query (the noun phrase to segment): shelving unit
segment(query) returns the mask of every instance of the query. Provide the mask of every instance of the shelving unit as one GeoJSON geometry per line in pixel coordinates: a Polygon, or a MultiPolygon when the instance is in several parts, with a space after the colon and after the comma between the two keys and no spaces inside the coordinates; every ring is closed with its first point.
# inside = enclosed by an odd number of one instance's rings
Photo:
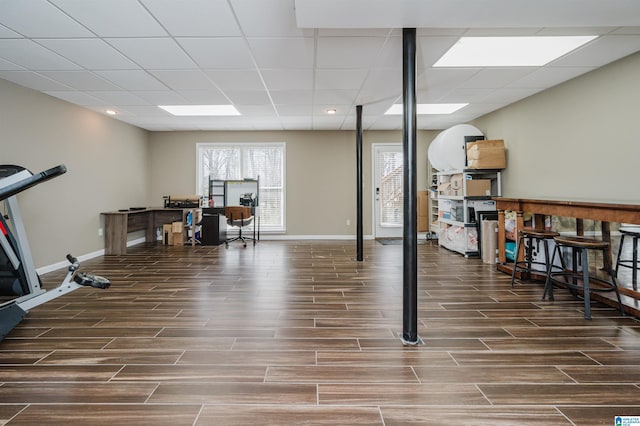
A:
{"type": "Polygon", "coordinates": [[[430,196],[429,203],[429,229],[432,235],[438,236],[440,231],[440,226],[438,214],[438,176],[436,172],[432,172],[431,175],[430,188],[429,192],[430,196]]]}
{"type": "Polygon", "coordinates": [[[225,207],[225,192],[226,188],[224,180],[215,180],[210,178],[208,187],[209,191],[209,197],[210,207],[225,207]]]}
{"type": "Polygon", "coordinates": [[[438,209],[439,245],[467,256],[478,256],[478,227],[475,212],[496,210],[496,204],[491,198],[502,194],[500,170],[476,170],[467,169],[437,173],[438,193],[437,205],[438,209]]]}

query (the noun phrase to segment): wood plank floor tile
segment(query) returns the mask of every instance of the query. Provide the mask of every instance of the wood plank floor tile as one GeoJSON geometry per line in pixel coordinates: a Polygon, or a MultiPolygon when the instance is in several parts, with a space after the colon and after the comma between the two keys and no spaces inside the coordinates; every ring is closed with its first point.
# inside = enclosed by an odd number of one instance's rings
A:
{"type": "Polygon", "coordinates": [[[448,352],[412,351],[317,351],[317,365],[323,365],[366,366],[454,366],[457,364],[448,352]]]}
{"type": "Polygon", "coordinates": [[[118,381],[137,382],[141,381],[166,383],[167,382],[201,382],[206,383],[221,382],[231,383],[240,382],[254,382],[261,383],[265,381],[266,367],[254,366],[245,366],[240,369],[224,366],[202,365],[127,365],[114,375],[112,381],[118,381]]]}
{"type": "Polygon", "coordinates": [[[80,382],[76,383],[56,382],[31,382],[27,383],[4,383],[0,388],[0,401],[11,404],[22,403],[35,404],[39,403],[46,404],[75,404],[79,403],[88,404],[119,403],[117,404],[145,403],[151,394],[157,387],[157,383],[86,383],[80,382]]]}
{"type": "Polygon", "coordinates": [[[31,404],[11,421],[11,425],[54,425],[65,426],[72,425],[95,426],[107,426],[129,424],[150,424],[162,426],[188,426],[193,425],[198,416],[201,405],[165,405],[143,404],[102,404],[98,405],[90,404],[75,404],[45,405],[31,404]]]}
{"type": "Polygon", "coordinates": [[[606,405],[594,407],[576,406],[562,406],[557,409],[575,424],[588,426],[595,425],[616,425],[614,420],[616,416],[623,416],[638,417],[640,412],[640,404],[635,404],[626,406],[622,405],[606,405]]]}
{"type": "Polygon", "coordinates": [[[185,351],[180,350],[168,351],[137,350],[133,351],[107,350],[91,351],[54,351],[42,359],[38,364],[74,365],[93,364],[97,365],[102,364],[115,364],[119,365],[132,364],[175,364],[185,351]]]}
{"type": "Polygon", "coordinates": [[[199,416],[195,426],[221,425],[230,426],[263,425],[287,425],[330,426],[338,425],[345,426],[351,426],[364,425],[368,426],[383,425],[380,410],[376,407],[352,407],[300,406],[274,406],[246,407],[239,411],[237,406],[218,406],[206,405],[199,416]]]}
{"type": "MultiPolygon", "coordinates": [[[[20,412],[25,409],[26,405],[0,404],[0,424],[5,425],[20,412]]],[[[32,422],[32,424],[36,424],[38,422],[32,422]]]]}
{"type": "Polygon", "coordinates": [[[302,404],[307,405],[311,404],[315,405],[317,400],[316,384],[247,383],[236,383],[202,384],[198,383],[180,384],[167,383],[160,384],[150,397],[148,402],[169,404],[178,403],[222,404],[286,404],[291,405],[302,404]]]}
{"type": "Polygon", "coordinates": [[[496,366],[489,366],[485,365],[480,368],[478,366],[458,367],[447,367],[443,366],[433,367],[414,367],[414,370],[421,383],[573,383],[573,380],[561,372],[558,368],[550,366],[506,366],[502,365],[496,366]]]}
{"type": "Polygon", "coordinates": [[[380,384],[376,385],[366,384],[318,384],[318,400],[321,405],[327,404],[332,405],[417,405],[421,406],[444,405],[452,401],[459,405],[488,405],[489,401],[481,393],[476,386],[467,384],[441,384],[437,386],[430,384],[380,384]]]}
{"type": "Polygon", "coordinates": [[[466,407],[457,405],[455,406],[433,407],[382,407],[381,412],[386,426],[405,425],[439,426],[451,424],[471,424],[475,426],[491,426],[495,425],[504,426],[547,426],[552,425],[556,426],[572,424],[564,415],[554,408],[540,407],[515,407],[507,406],[485,407],[466,407]]]}
{"type": "Polygon", "coordinates": [[[236,366],[266,366],[289,365],[316,365],[316,351],[302,351],[298,350],[282,351],[242,350],[214,351],[196,351],[188,350],[180,357],[179,364],[200,364],[213,365],[236,366]]]}
{"type": "Polygon", "coordinates": [[[566,374],[578,383],[633,383],[640,384],[640,365],[610,365],[608,366],[579,366],[561,367],[560,369],[566,374]]]}
{"type": "Polygon", "coordinates": [[[374,366],[325,366],[277,366],[269,367],[267,373],[266,382],[318,383],[368,383],[372,384],[383,383],[419,383],[412,368],[408,367],[384,366],[386,367],[374,366]]]}
{"type": "Polygon", "coordinates": [[[512,404],[559,405],[637,405],[640,400],[640,387],[629,384],[505,384],[479,384],[479,388],[492,404],[501,405],[512,404]]]}
{"type": "Polygon", "coordinates": [[[548,365],[556,366],[577,365],[597,365],[597,361],[581,352],[568,351],[564,352],[531,352],[527,351],[519,352],[456,352],[450,354],[455,361],[460,365],[465,366],[477,366],[479,367],[501,365],[537,366],[548,365]]]}
{"type": "Polygon", "coordinates": [[[0,382],[55,382],[59,381],[70,382],[90,382],[108,381],[120,370],[121,366],[95,366],[41,365],[26,365],[4,366],[0,370],[0,382]]]}

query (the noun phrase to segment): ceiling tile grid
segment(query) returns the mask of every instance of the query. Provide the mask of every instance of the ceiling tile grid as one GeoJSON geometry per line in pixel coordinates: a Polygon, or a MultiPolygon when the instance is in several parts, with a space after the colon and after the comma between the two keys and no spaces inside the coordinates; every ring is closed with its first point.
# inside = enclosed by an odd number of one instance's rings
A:
{"type": "Polygon", "coordinates": [[[468,121],[634,53],[640,51],[640,3],[636,0],[576,0],[562,4],[554,0],[523,1],[501,0],[444,2],[440,0],[268,0],[1,0],[0,5],[0,78],[104,114],[106,108],[119,112],[114,118],[150,130],[256,130],[355,129],[355,105],[363,105],[363,125],[365,129],[401,129],[402,117],[383,114],[394,103],[402,102],[402,27],[417,27],[417,102],[461,102],[470,104],[452,115],[418,116],[418,128],[440,129],[468,121]],[[433,68],[433,64],[463,36],[529,36],[534,35],[599,35],[596,40],[544,66],[516,68],[433,68]],[[243,114],[238,117],[173,117],[157,105],[191,104],[232,104],[243,114]]]}

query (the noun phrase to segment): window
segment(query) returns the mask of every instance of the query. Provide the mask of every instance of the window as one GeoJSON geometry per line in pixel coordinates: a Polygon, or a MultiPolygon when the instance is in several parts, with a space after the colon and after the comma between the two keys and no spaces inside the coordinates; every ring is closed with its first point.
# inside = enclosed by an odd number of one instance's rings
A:
{"type": "Polygon", "coordinates": [[[208,194],[208,182],[210,177],[215,180],[239,180],[247,178],[259,179],[259,204],[260,226],[261,231],[285,231],[284,208],[285,143],[266,143],[262,144],[240,143],[233,144],[221,143],[202,143],[197,145],[198,193],[208,194]]]}

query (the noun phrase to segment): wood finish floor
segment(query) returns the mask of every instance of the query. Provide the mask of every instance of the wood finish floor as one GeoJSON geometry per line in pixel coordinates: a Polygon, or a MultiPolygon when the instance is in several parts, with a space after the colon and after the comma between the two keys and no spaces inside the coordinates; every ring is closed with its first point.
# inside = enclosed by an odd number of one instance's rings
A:
{"type": "MultiPolygon", "coordinates": [[[[419,246],[419,333],[425,345],[404,348],[398,336],[402,329],[402,246],[365,242],[365,262],[355,262],[355,242],[262,241],[254,247],[170,247],[149,245],[132,248],[126,256],[112,256],[86,261],[81,269],[109,277],[113,283],[109,290],[84,288],[34,309],[0,345],[0,425],[68,425],[260,425],[264,424],[351,425],[613,425],[614,415],[640,415],[640,323],[607,306],[594,304],[592,321],[583,320],[582,301],[573,299],[567,291],[557,291],[555,302],[541,301],[542,285],[519,283],[511,290],[508,276],[476,259],[467,259],[429,242],[419,246]]],[[[44,287],[52,288],[61,278],[61,272],[43,276],[44,287]]]]}

